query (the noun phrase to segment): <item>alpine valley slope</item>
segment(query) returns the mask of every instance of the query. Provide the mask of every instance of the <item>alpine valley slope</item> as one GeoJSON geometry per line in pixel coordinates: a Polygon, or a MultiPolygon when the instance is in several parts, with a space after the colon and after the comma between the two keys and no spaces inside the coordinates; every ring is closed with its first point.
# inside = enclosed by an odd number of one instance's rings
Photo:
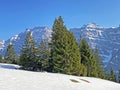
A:
{"type": "MultiPolygon", "coordinates": [[[[3,67],[0,67],[0,90],[120,90],[120,84],[113,82],[96,78],[90,77],[83,77],[67,75],[55,73],[39,72],[35,72],[27,71],[12,69],[7,69],[3,67]]],[[[18,68],[18,66],[10,64],[9,66],[18,68]]],[[[0,66],[4,66],[4,64],[0,64],[0,66]]],[[[6,65],[5,65],[6,67],[8,66],[6,65]]]]}

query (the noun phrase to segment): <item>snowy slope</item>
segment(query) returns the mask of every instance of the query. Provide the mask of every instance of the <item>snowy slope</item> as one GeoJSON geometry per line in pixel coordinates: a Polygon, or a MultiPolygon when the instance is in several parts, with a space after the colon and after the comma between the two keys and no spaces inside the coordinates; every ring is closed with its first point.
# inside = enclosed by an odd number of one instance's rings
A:
{"type": "Polygon", "coordinates": [[[18,70],[10,69],[4,69],[0,68],[0,90],[120,90],[120,84],[119,84],[112,82],[100,79],[87,77],[80,77],[68,75],[60,74],[51,73],[41,72],[34,72],[18,70]]]}
{"type": "Polygon", "coordinates": [[[18,65],[12,64],[0,63],[0,68],[9,69],[19,69],[21,67],[18,65]]]}

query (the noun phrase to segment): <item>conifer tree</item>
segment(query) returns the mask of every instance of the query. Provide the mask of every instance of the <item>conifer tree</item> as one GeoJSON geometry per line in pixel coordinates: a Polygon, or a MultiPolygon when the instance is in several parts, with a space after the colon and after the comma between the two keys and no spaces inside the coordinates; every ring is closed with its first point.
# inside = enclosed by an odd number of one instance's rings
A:
{"type": "Polygon", "coordinates": [[[10,43],[7,48],[4,58],[5,58],[5,61],[6,59],[8,63],[16,63],[16,54],[12,43],[10,43]]]}
{"type": "Polygon", "coordinates": [[[44,40],[46,39],[43,40],[42,39],[38,48],[38,53],[36,57],[38,57],[38,62],[37,60],[38,64],[38,68],[39,66],[40,71],[48,71],[49,63],[50,50],[49,49],[48,40],[44,40]]]}
{"type": "Polygon", "coordinates": [[[72,33],[66,30],[68,29],[64,26],[64,25],[62,17],[60,16],[57,20],[56,18],[53,26],[53,31],[51,45],[51,57],[53,69],[54,72],[58,72],[68,74],[80,75],[81,71],[80,70],[80,54],[77,46],[76,41],[72,33]]]}
{"type": "Polygon", "coordinates": [[[87,76],[99,77],[98,76],[98,75],[97,68],[98,70],[97,66],[98,64],[96,59],[95,61],[95,58],[92,52],[92,51],[89,46],[86,40],[85,39],[81,39],[80,41],[79,50],[80,48],[81,58],[81,63],[85,66],[87,73],[86,72],[87,76]]]}
{"type": "Polygon", "coordinates": [[[25,40],[25,42],[22,49],[20,57],[20,65],[22,65],[24,69],[31,70],[36,70],[36,65],[37,61],[35,59],[35,51],[36,53],[34,38],[33,40],[32,34],[29,30],[28,32],[25,40]]]}
{"type": "Polygon", "coordinates": [[[68,57],[68,58],[70,61],[70,63],[68,63],[69,69],[70,67],[70,73],[71,71],[73,75],[84,75],[83,71],[84,69],[84,67],[81,63],[81,58],[78,45],[77,44],[76,40],[72,32],[67,31],[68,35],[68,42],[67,40],[68,47],[66,49],[68,57]]]}
{"type": "Polygon", "coordinates": [[[116,77],[114,72],[112,68],[111,67],[109,78],[110,81],[112,81],[116,82],[116,77]]]}
{"type": "Polygon", "coordinates": [[[0,55],[0,63],[3,63],[4,61],[1,54],[0,55]]]}
{"type": "Polygon", "coordinates": [[[105,71],[103,65],[102,58],[101,58],[97,49],[96,49],[92,52],[94,53],[94,57],[97,62],[97,69],[98,77],[104,79],[105,79],[105,71]]]}
{"type": "Polygon", "coordinates": [[[120,83],[120,69],[118,72],[118,83],[120,83]]]}

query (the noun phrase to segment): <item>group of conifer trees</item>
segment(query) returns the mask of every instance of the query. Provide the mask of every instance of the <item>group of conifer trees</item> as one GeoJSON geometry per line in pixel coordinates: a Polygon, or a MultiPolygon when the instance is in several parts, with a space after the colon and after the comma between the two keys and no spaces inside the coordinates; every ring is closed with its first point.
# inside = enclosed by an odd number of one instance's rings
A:
{"type": "Polygon", "coordinates": [[[48,42],[48,40],[41,40],[39,46],[36,46],[35,42],[30,31],[27,34],[24,45],[23,46],[19,58],[17,57],[16,56],[13,45],[11,44],[9,44],[4,57],[5,60],[9,61],[9,63],[16,63],[22,66],[22,69],[36,71],[46,71],[50,72],[67,74],[71,75],[84,76],[104,78],[114,81],[115,81],[115,76],[113,71],[111,71],[111,74],[106,78],[105,72],[103,67],[102,65],[102,61],[99,55],[98,50],[94,50],[90,48],[87,42],[84,38],[81,37],[79,42],[77,44],[77,42],[72,32],[69,31],[64,24],[62,17],[61,16],[57,19],[55,19],[53,26],[53,31],[51,39],[52,40],[48,42]]]}
{"type": "Polygon", "coordinates": [[[58,72],[60,73],[69,74],[81,76],[90,76],[104,78],[104,70],[102,66],[101,60],[97,51],[91,49],[88,44],[86,40],[81,38],[80,42],[78,43],[77,43],[75,38],[73,34],[73,33],[68,30],[67,29],[64,24],[62,17],[57,18],[59,19],[55,19],[53,27],[53,31],[52,38],[50,45],[51,45],[50,48],[51,49],[50,54],[51,56],[50,60],[52,67],[51,67],[52,72],[58,72]]]}

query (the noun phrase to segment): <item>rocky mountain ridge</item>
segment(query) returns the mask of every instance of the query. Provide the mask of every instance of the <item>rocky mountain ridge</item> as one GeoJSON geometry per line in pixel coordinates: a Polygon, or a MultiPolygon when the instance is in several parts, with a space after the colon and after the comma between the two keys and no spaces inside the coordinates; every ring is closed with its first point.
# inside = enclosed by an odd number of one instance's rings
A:
{"type": "Polygon", "coordinates": [[[109,71],[112,67],[116,72],[120,69],[120,56],[119,58],[120,54],[120,27],[114,28],[104,28],[101,26],[94,23],[89,23],[91,24],[84,25],[83,27],[79,28],[72,28],[71,30],[74,34],[78,42],[80,38],[80,35],[87,40],[90,46],[95,49],[96,48],[98,49],[101,56],[103,60],[105,68],[106,67],[109,71]]]}
{"type": "MultiPolygon", "coordinates": [[[[105,28],[101,26],[94,23],[90,23],[86,25],[84,25],[80,28],[71,28],[70,30],[75,36],[77,41],[79,42],[80,38],[80,36],[81,36],[86,39],[91,47],[95,49],[96,48],[98,49],[101,56],[104,62],[104,66],[109,70],[111,68],[113,68],[116,72],[117,74],[117,72],[120,68],[120,56],[119,58],[120,54],[120,27],[112,28],[105,28]]],[[[50,41],[51,39],[52,29],[48,27],[36,27],[32,29],[26,29],[26,31],[12,37],[6,41],[0,41],[0,53],[4,54],[6,50],[6,48],[10,42],[13,43],[15,50],[17,54],[18,55],[19,55],[22,47],[24,43],[25,38],[28,31],[31,31],[34,39],[37,44],[39,44],[41,40],[42,39],[46,39],[50,41]]]]}

